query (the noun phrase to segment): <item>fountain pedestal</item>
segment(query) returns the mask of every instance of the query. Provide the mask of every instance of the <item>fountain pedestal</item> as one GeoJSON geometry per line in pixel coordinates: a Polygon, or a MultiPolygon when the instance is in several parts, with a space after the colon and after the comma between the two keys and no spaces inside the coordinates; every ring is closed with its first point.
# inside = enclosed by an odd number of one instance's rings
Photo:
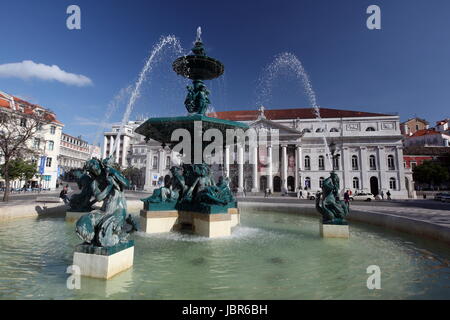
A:
{"type": "Polygon", "coordinates": [[[173,231],[175,227],[178,223],[178,219],[179,215],[177,210],[155,211],[151,211],[143,209],[140,213],[140,219],[141,231],[151,234],[154,233],[163,233],[173,231]]]}
{"type": "Polygon", "coordinates": [[[350,226],[346,225],[324,224],[320,223],[320,233],[323,238],[344,238],[348,239],[350,235],[349,234],[349,227],[350,226]]]}
{"type": "Polygon", "coordinates": [[[109,279],[119,273],[132,267],[134,258],[134,241],[128,241],[111,247],[95,247],[88,245],[81,244],[76,247],[73,259],[73,265],[79,267],[81,276],[104,279],[109,279]]]}
{"type": "Polygon", "coordinates": [[[202,213],[191,211],[176,210],[156,211],[152,211],[144,209],[140,212],[141,231],[149,234],[160,233],[165,233],[182,229],[186,229],[186,225],[191,229],[192,233],[202,236],[211,238],[227,236],[231,235],[231,229],[240,224],[240,216],[238,208],[228,208],[226,213],[202,213]]]}

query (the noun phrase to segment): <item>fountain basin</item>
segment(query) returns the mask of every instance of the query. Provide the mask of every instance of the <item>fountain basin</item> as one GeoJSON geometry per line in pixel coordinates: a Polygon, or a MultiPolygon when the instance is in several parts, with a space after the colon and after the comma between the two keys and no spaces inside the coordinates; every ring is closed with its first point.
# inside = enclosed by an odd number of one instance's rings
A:
{"type": "Polygon", "coordinates": [[[194,115],[175,117],[169,117],[151,118],[139,126],[135,131],[139,134],[143,135],[148,139],[152,139],[164,144],[169,145],[173,144],[172,137],[173,132],[177,129],[185,129],[190,133],[192,141],[194,139],[194,135],[202,137],[205,131],[209,129],[218,129],[224,136],[227,129],[241,129],[245,130],[249,128],[249,126],[243,123],[210,117],[199,114],[192,114],[194,115]]]}
{"type": "Polygon", "coordinates": [[[211,80],[216,78],[220,76],[224,73],[224,65],[219,61],[213,58],[207,56],[197,55],[189,55],[176,59],[173,63],[173,69],[177,74],[192,80],[211,80]]]}
{"type": "Polygon", "coordinates": [[[158,234],[147,234],[140,232],[131,236],[135,241],[134,266],[107,281],[82,276],[80,290],[68,290],[65,283],[70,275],[65,270],[72,264],[73,248],[81,242],[73,232],[73,225],[66,223],[63,218],[23,219],[0,224],[0,274],[9,276],[0,277],[0,299],[227,299],[444,299],[448,299],[450,295],[449,263],[450,249],[438,243],[372,226],[352,223],[350,239],[322,239],[318,232],[318,218],[278,212],[257,212],[249,210],[241,211],[241,226],[236,227],[232,235],[224,238],[209,239],[195,235],[174,233],[158,234]],[[381,270],[381,290],[369,290],[366,286],[367,277],[366,268],[371,265],[378,265],[381,270]]]}

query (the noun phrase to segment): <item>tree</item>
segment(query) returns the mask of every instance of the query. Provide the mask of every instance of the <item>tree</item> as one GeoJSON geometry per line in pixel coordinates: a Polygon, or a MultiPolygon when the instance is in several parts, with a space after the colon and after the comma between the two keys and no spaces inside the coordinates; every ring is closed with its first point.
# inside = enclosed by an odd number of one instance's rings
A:
{"type": "MultiPolygon", "coordinates": [[[[8,167],[9,179],[14,180],[18,179],[27,181],[33,178],[33,177],[37,172],[36,165],[30,162],[31,161],[26,161],[22,159],[14,159],[9,162],[8,167]]],[[[6,165],[4,164],[0,166],[0,176],[4,176],[5,169],[6,165]]]]}
{"type": "Polygon", "coordinates": [[[420,183],[426,183],[432,185],[439,185],[443,182],[449,180],[450,176],[448,170],[444,167],[437,163],[432,161],[424,161],[421,165],[417,166],[413,169],[413,176],[414,180],[420,183]]]}
{"type": "Polygon", "coordinates": [[[131,185],[141,186],[143,183],[143,177],[142,170],[139,169],[134,167],[129,167],[124,170],[123,171],[124,176],[129,180],[131,185]]]}
{"type": "Polygon", "coordinates": [[[17,159],[24,159],[36,154],[36,150],[30,147],[30,141],[36,134],[43,124],[48,122],[45,117],[45,113],[30,112],[24,113],[8,110],[2,110],[0,113],[0,152],[2,153],[3,161],[3,169],[1,173],[5,180],[5,189],[3,199],[5,202],[9,200],[10,186],[10,182],[15,179],[10,175],[11,162],[17,159]]]}

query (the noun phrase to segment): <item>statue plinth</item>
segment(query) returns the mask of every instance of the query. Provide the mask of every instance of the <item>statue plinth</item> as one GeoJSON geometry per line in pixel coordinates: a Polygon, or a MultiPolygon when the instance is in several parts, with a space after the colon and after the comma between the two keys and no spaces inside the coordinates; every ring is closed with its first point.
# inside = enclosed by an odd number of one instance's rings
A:
{"type": "Polygon", "coordinates": [[[126,270],[132,267],[134,258],[134,241],[130,240],[110,247],[94,247],[96,246],[82,244],[77,246],[73,258],[73,265],[79,267],[81,276],[103,279],[109,279],[121,272],[126,270]]]}
{"type": "Polygon", "coordinates": [[[346,225],[326,224],[320,223],[320,235],[324,238],[344,238],[348,239],[350,235],[349,232],[349,227],[350,226],[346,225]]]}
{"type": "Polygon", "coordinates": [[[179,215],[177,210],[163,210],[159,211],[153,210],[151,211],[144,209],[140,213],[140,223],[141,229],[140,231],[151,234],[156,233],[165,233],[173,231],[178,223],[178,217],[179,215]]]}

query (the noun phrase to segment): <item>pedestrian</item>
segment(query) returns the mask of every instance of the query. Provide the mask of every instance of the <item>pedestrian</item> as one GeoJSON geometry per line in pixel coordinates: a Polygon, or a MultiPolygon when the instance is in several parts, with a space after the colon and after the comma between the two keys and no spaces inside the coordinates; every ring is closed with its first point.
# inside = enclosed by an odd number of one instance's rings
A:
{"type": "Polygon", "coordinates": [[[349,191],[348,189],[344,194],[344,201],[347,206],[348,208],[349,206],[350,200],[350,196],[349,191]]]}
{"type": "Polygon", "coordinates": [[[66,186],[61,190],[60,194],[60,198],[63,199],[63,200],[66,205],[69,204],[69,198],[67,194],[68,192],[68,186],[66,186]]]}
{"type": "Polygon", "coordinates": [[[303,199],[303,192],[300,188],[299,194],[301,199],[303,199]]]}
{"type": "Polygon", "coordinates": [[[427,197],[425,193],[423,193],[423,199],[426,199],[427,197]]]}
{"type": "Polygon", "coordinates": [[[264,197],[267,198],[268,197],[269,189],[267,188],[265,188],[264,197]]]}
{"type": "Polygon", "coordinates": [[[388,190],[386,194],[387,196],[387,200],[393,200],[391,198],[391,194],[389,190],[388,190]]]}
{"type": "Polygon", "coordinates": [[[246,197],[246,189],[244,187],[243,192],[244,197],[246,197]]]}
{"type": "Polygon", "coordinates": [[[383,190],[381,190],[380,195],[381,195],[381,199],[384,200],[384,194],[383,190]]]}

